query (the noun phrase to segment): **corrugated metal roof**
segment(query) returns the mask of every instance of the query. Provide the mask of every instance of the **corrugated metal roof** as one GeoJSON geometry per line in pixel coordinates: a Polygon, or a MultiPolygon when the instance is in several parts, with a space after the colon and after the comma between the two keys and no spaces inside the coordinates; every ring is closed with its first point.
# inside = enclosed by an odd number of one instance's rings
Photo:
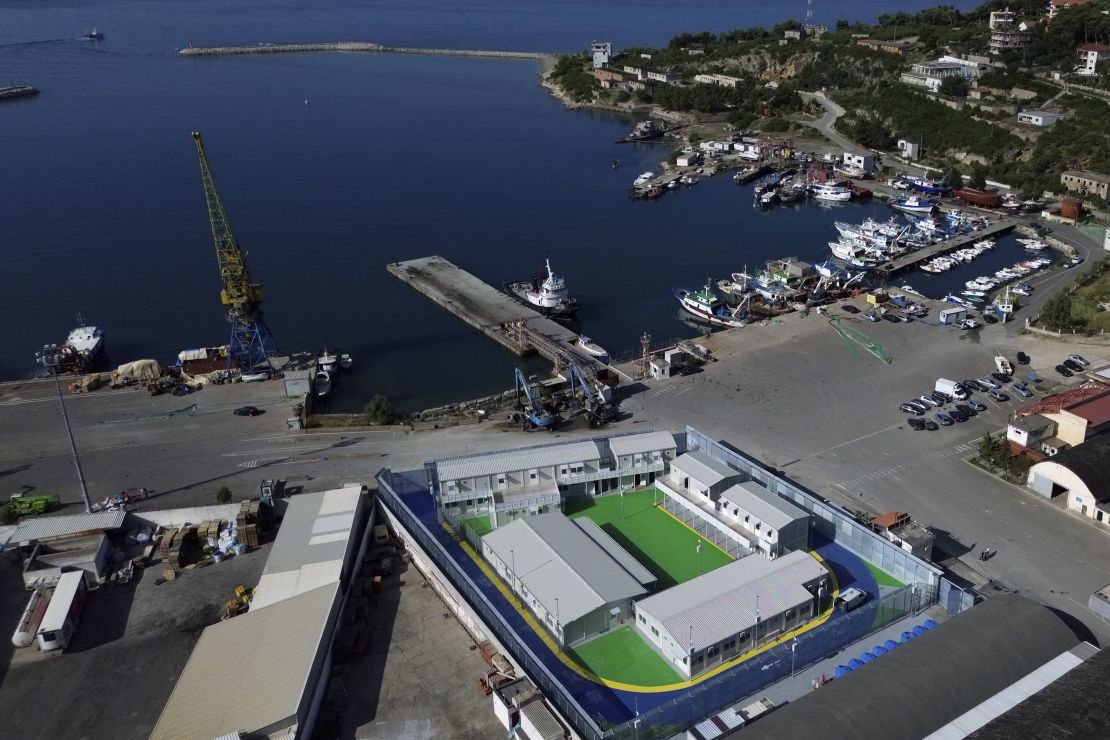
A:
{"type": "Polygon", "coordinates": [[[521,471],[531,469],[600,459],[601,453],[596,443],[592,441],[582,441],[519,449],[495,453],[436,461],[437,475],[440,481],[455,480],[506,472],[521,471]]]}
{"type": "Polygon", "coordinates": [[[102,511],[91,513],[45,517],[33,519],[25,519],[18,524],[8,541],[12,544],[19,544],[44,539],[60,537],[97,530],[121,529],[127,515],[126,511],[102,511]]]}
{"type": "Polygon", "coordinates": [[[673,435],[668,432],[645,432],[647,433],[634,434],[615,437],[609,439],[609,446],[613,455],[629,455],[677,448],[673,435]]]}
{"type": "Polygon", "coordinates": [[[795,521],[808,518],[808,513],[752,480],[730,487],[721,493],[721,499],[730,502],[751,514],[773,529],[780,529],[795,521]]]}
{"type": "Polygon", "coordinates": [[[586,535],[603,549],[627,572],[641,584],[645,586],[656,582],[657,578],[653,573],[641,564],[630,554],[626,551],[599,525],[585,515],[572,520],[586,535]]]}
{"type": "Polygon", "coordinates": [[[688,474],[692,478],[708,486],[712,486],[728,478],[740,476],[740,472],[717,460],[699,451],[694,451],[682,454],[672,462],[672,469],[677,468],[688,474]]]}
{"type": "Polygon", "coordinates": [[[752,627],[757,621],[756,616],[771,617],[814,598],[802,585],[827,574],[823,566],[807,552],[795,551],[775,560],[769,560],[759,556],[749,556],[638,602],[635,609],[655,618],[664,626],[678,644],[686,646],[690,640],[691,627],[694,650],[701,650],[752,627]]]}
{"type": "Polygon", "coordinates": [[[566,730],[552,713],[543,700],[537,699],[523,705],[520,710],[521,714],[527,719],[538,736],[533,740],[557,740],[566,737],[566,730]]]}
{"type": "Polygon", "coordinates": [[[217,737],[237,731],[248,734],[285,722],[298,723],[297,712],[305,692],[313,690],[319,677],[310,675],[318,651],[326,649],[329,630],[335,627],[329,616],[339,597],[340,584],[334,583],[286,600],[269,608],[248,613],[206,628],[191,655],[151,735],[151,740],[188,740],[217,737]]]}
{"type": "Polygon", "coordinates": [[[607,604],[645,594],[646,590],[598,545],[561,513],[550,513],[518,519],[482,537],[482,541],[504,562],[515,568],[516,575],[523,585],[549,613],[558,613],[560,622],[565,625],[607,604]]]}

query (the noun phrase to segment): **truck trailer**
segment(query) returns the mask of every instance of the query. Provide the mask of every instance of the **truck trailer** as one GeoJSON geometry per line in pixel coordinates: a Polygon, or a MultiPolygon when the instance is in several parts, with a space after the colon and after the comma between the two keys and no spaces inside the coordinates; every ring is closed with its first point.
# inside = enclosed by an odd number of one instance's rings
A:
{"type": "Polygon", "coordinates": [[[37,636],[40,649],[45,652],[65,649],[76,630],[88,592],[84,571],[65,572],[60,576],[49,604],[40,624],[37,636]]]}

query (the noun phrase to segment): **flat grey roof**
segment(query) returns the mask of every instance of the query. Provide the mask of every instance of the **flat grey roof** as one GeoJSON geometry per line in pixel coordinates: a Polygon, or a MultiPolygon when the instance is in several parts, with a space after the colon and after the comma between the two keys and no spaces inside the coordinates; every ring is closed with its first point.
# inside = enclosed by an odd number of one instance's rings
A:
{"type": "Polygon", "coordinates": [[[515,569],[516,575],[523,585],[549,613],[558,613],[560,622],[565,625],[607,604],[645,594],[646,590],[580,528],[561,513],[549,513],[518,519],[483,536],[482,541],[505,563],[515,569]]]}
{"type": "Polygon", "coordinates": [[[740,472],[700,451],[692,451],[679,456],[672,463],[672,469],[676,467],[687,473],[698,481],[710,486],[714,485],[728,478],[741,476],[740,472]]]}
{"type": "Polygon", "coordinates": [[[343,559],[356,522],[355,518],[362,494],[361,486],[350,487],[317,493],[299,494],[288,499],[288,506],[264,569],[263,575],[297,570],[306,565],[343,559]]]}
{"type": "Polygon", "coordinates": [[[126,511],[102,511],[100,512],[58,516],[50,516],[20,521],[11,534],[8,540],[9,544],[20,544],[38,540],[62,537],[102,530],[112,530],[121,528],[127,515],[126,511]]]}
{"type": "Polygon", "coordinates": [[[676,443],[672,434],[663,431],[657,432],[651,432],[614,437],[609,439],[609,447],[613,455],[630,455],[676,448],[676,443]]]}
{"type": "Polygon", "coordinates": [[[637,602],[636,609],[654,618],[662,624],[676,641],[684,645],[691,639],[690,632],[692,626],[693,650],[699,650],[752,627],[757,621],[757,615],[771,617],[815,597],[802,585],[828,574],[816,558],[803,551],[794,551],[773,561],[757,556],[749,556],[637,602]]]}
{"type": "Polygon", "coordinates": [[[570,520],[576,525],[592,540],[597,544],[627,572],[642,585],[647,586],[654,583],[658,580],[653,573],[641,564],[618,544],[602,527],[588,517],[582,516],[570,520]]]}
{"type": "Polygon", "coordinates": [[[339,597],[340,584],[334,583],[301,594],[269,607],[214,624],[204,630],[151,734],[151,740],[193,740],[197,738],[213,738],[237,731],[251,734],[271,728],[278,729],[286,722],[294,723],[305,692],[314,689],[312,668],[319,651],[327,647],[328,630],[334,626],[328,618],[339,597]]]}
{"type": "Polygon", "coordinates": [[[526,448],[493,453],[436,461],[437,475],[440,481],[455,480],[500,473],[527,470],[533,468],[553,466],[600,459],[601,455],[597,444],[592,441],[581,441],[526,448]]]}
{"type": "Polygon", "coordinates": [[[748,481],[729,487],[721,494],[721,498],[745,510],[772,528],[779,529],[801,519],[808,519],[809,515],[805,511],[783,498],[771,492],[761,485],[753,481],[748,481]]]}
{"type": "MultiPolygon", "coordinates": [[[[1067,624],[1050,609],[1017,594],[1002,594],[990,598],[889,652],[888,654],[775,711],[743,730],[745,739],[809,737],[816,726],[824,737],[879,737],[891,740],[920,740],[1077,645],[1081,641],[1067,624]]],[[[1044,726],[1036,724],[1038,734],[1057,737],[1044,726]]],[[[1097,696],[1106,692],[1102,685],[1097,696]]]]}

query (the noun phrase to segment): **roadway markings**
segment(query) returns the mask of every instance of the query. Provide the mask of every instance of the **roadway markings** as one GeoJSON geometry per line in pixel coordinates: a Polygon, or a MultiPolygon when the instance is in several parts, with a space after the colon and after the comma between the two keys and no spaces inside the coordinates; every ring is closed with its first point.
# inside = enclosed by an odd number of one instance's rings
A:
{"type": "Polygon", "coordinates": [[[239,464],[238,467],[245,468],[254,468],[259,464],[259,460],[256,459],[239,464]]]}

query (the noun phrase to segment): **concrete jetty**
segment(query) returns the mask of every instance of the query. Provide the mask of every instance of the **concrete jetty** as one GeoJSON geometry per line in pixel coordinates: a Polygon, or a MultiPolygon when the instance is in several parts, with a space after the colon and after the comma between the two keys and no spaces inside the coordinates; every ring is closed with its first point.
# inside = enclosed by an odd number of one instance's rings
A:
{"type": "Polygon", "coordinates": [[[968,246],[982,240],[1007,233],[1013,229],[1017,222],[1007,218],[998,221],[981,230],[947,239],[877,266],[875,271],[885,276],[893,275],[922,263],[942,254],[968,246]]]}
{"type": "Polygon", "coordinates": [[[241,55],[325,52],[352,52],[405,54],[516,59],[541,61],[552,55],[539,52],[428,48],[386,46],[378,43],[348,41],[336,42],[285,44],[274,44],[262,43],[254,45],[210,47],[190,47],[177,50],[179,56],[199,57],[241,55]]]}
{"type": "Polygon", "coordinates": [[[576,333],[515,300],[506,293],[495,288],[440,256],[430,256],[387,265],[388,272],[482,333],[518,355],[537,352],[552,362],[559,372],[569,358],[590,378],[596,378],[607,366],[574,347],[579,337],[576,333]]]}

